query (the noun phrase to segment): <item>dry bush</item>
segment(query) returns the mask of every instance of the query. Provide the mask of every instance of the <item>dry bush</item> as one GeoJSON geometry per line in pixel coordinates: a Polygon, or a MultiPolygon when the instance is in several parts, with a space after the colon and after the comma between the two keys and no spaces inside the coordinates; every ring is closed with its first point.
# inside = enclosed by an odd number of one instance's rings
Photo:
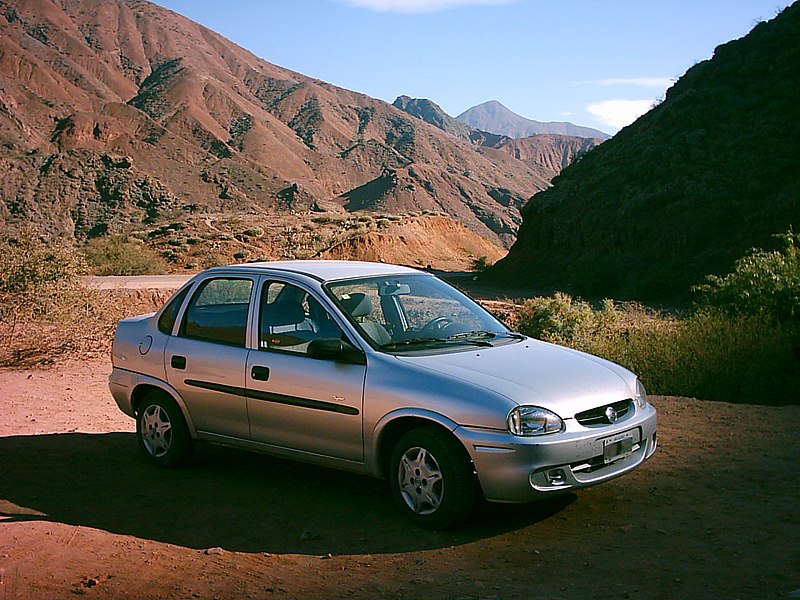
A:
{"type": "Polygon", "coordinates": [[[79,278],[86,268],[82,258],[67,241],[47,239],[30,227],[5,232],[0,240],[0,364],[7,366],[26,366],[59,362],[70,359],[81,359],[108,352],[116,324],[121,318],[154,309],[164,295],[97,290],[84,285],[79,278]]]}
{"type": "Polygon", "coordinates": [[[139,240],[125,236],[111,236],[90,240],[82,250],[83,254],[90,265],[94,274],[99,276],[108,275],[153,275],[166,273],[168,269],[167,263],[162,256],[139,240]]]}
{"type": "Polygon", "coordinates": [[[80,360],[109,354],[116,326],[120,319],[154,311],[164,303],[171,293],[153,290],[100,290],[88,287],[77,281],[59,287],[58,291],[45,297],[40,296],[34,301],[40,306],[46,303],[49,307],[43,314],[40,310],[32,311],[26,298],[1,294],[4,307],[4,318],[0,319],[0,365],[20,367],[60,363],[72,359],[80,360]]]}

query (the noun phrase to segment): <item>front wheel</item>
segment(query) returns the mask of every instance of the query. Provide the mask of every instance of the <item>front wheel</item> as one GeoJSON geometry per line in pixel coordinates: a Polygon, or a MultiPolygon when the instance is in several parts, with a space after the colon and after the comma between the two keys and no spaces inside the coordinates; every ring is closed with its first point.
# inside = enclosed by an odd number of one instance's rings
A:
{"type": "Polygon", "coordinates": [[[166,467],[174,467],[184,463],[192,451],[193,443],[188,428],[181,412],[172,400],[167,398],[161,393],[152,392],[145,397],[137,414],[137,438],[140,449],[149,461],[159,466],[166,467]]]}
{"type": "Polygon", "coordinates": [[[464,520],[472,511],[475,505],[478,488],[472,465],[465,451],[451,434],[433,429],[419,428],[408,432],[402,436],[395,447],[391,460],[390,477],[392,492],[402,510],[420,525],[434,529],[442,529],[454,526],[464,520]]]}

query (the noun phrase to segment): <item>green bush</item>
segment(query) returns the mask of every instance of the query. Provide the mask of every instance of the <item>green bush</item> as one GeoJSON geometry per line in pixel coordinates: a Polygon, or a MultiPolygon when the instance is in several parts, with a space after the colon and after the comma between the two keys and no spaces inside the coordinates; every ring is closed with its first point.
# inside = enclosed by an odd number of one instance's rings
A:
{"type": "Polygon", "coordinates": [[[791,336],[781,325],[767,323],[762,316],[740,315],[732,316],[718,310],[710,309],[696,312],[667,335],[654,339],[653,349],[657,354],[649,356],[651,363],[646,373],[654,388],[669,394],[736,402],[763,404],[786,404],[799,402],[800,369],[791,336]]]}
{"type": "Polygon", "coordinates": [[[471,270],[475,272],[483,272],[487,270],[491,265],[490,261],[488,260],[487,256],[480,256],[480,257],[472,259],[471,264],[471,270]]]}
{"type": "Polygon", "coordinates": [[[593,310],[589,304],[580,300],[576,300],[564,293],[557,293],[550,297],[538,297],[524,301],[513,319],[515,328],[527,335],[556,343],[569,344],[591,345],[594,338],[598,336],[606,337],[621,326],[619,314],[610,300],[604,301],[602,309],[598,311],[593,310]]]}
{"type": "MultiPolygon", "coordinates": [[[[167,263],[159,254],[138,240],[131,239],[126,236],[111,236],[90,240],[82,251],[94,274],[99,276],[114,275],[147,275],[162,274],[167,271],[167,263]]],[[[172,245],[177,240],[169,240],[172,245]]]]}
{"type": "Polygon", "coordinates": [[[755,248],[746,256],[736,262],[734,270],[724,277],[708,276],[706,284],[694,288],[703,294],[702,302],[707,305],[717,307],[729,314],[762,315],[781,323],[795,323],[800,317],[800,235],[790,230],[786,233],[775,235],[781,246],[778,250],[770,251],[755,248]]]}

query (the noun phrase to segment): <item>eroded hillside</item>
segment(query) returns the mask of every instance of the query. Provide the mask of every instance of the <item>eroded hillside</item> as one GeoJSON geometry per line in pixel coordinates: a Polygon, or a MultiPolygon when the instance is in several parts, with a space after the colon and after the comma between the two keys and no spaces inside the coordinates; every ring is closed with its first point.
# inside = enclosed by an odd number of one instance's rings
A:
{"type": "Polygon", "coordinates": [[[383,102],[272,65],[204,27],[170,11],[141,0],[96,1],[14,0],[0,4],[0,167],[4,172],[0,218],[6,222],[32,221],[53,232],[77,238],[128,231],[147,224],[176,221],[190,214],[257,211],[272,214],[369,212],[403,214],[419,210],[445,214],[496,245],[510,245],[521,220],[519,209],[531,194],[550,185],[546,174],[508,153],[489,154],[383,102]]]}

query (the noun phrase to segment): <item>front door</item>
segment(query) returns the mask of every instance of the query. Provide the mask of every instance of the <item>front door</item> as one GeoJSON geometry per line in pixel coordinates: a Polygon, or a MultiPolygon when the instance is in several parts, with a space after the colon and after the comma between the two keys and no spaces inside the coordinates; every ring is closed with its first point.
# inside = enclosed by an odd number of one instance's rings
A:
{"type": "Polygon", "coordinates": [[[361,462],[363,457],[362,412],[365,366],[311,358],[307,355],[307,347],[314,338],[341,338],[344,334],[313,294],[293,284],[267,279],[262,286],[259,303],[258,349],[250,352],[247,363],[246,376],[251,439],[258,442],[303,452],[361,462]]]}

